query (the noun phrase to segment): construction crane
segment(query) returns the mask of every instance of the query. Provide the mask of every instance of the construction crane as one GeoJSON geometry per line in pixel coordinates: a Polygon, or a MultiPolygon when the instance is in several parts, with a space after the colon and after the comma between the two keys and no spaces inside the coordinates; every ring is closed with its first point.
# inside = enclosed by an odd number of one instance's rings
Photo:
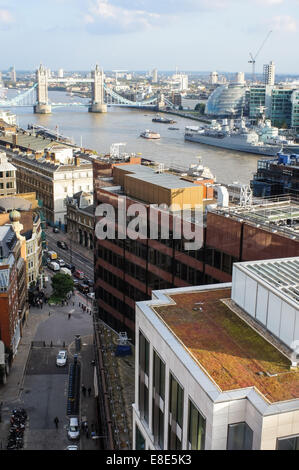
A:
{"type": "Polygon", "coordinates": [[[260,47],[256,53],[254,57],[253,57],[252,53],[249,54],[251,59],[247,62],[252,64],[252,82],[255,82],[255,67],[256,59],[258,55],[262,49],[271,33],[272,33],[272,30],[270,30],[267,35],[260,47]]]}

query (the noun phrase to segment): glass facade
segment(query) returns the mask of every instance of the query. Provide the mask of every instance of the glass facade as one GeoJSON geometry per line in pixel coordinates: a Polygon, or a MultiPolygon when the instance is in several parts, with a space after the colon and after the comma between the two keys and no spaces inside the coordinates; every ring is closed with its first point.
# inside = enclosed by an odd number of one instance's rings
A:
{"type": "Polygon", "coordinates": [[[153,356],[153,398],[152,421],[152,431],[154,438],[154,443],[160,447],[160,449],[164,449],[164,426],[165,386],[165,366],[164,362],[160,359],[159,355],[154,351],[153,356]]]}
{"type": "Polygon", "coordinates": [[[297,436],[292,436],[285,438],[281,438],[277,439],[277,450],[299,450],[299,435],[295,435],[297,436]]]}
{"type": "Polygon", "coordinates": [[[149,378],[149,343],[141,332],[139,332],[139,406],[140,416],[142,420],[143,418],[148,425],[149,422],[149,392],[148,388],[149,378]]]}
{"type": "Polygon", "coordinates": [[[205,443],[205,436],[206,420],[201,414],[191,400],[189,400],[189,408],[188,431],[188,448],[191,450],[203,450],[205,443]]]}
{"type": "Polygon", "coordinates": [[[292,103],[291,99],[293,91],[292,89],[283,89],[277,88],[272,90],[271,116],[271,121],[274,126],[282,127],[291,127],[292,107],[292,103]]]}
{"type": "Polygon", "coordinates": [[[136,426],[136,433],[135,446],[135,450],[145,450],[145,440],[137,425],[136,426]]]}
{"type": "Polygon", "coordinates": [[[183,421],[184,390],[171,373],[170,375],[169,402],[169,423],[168,446],[168,450],[181,450],[181,445],[183,421]]]}
{"type": "Polygon", "coordinates": [[[243,112],[245,105],[245,101],[246,87],[242,85],[238,84],[230,84],[218,87],[210,96],[207,102],[205,110],[205,114],[213,116],[224,117],[236,117],[240,116],[243,112]]]}
{"type": "Polygon", "coordinates": [[[241,423],[229,424],[228,427],[227,450],[252,450],[253,432],[246,422],[239,422],[241,423]]]}

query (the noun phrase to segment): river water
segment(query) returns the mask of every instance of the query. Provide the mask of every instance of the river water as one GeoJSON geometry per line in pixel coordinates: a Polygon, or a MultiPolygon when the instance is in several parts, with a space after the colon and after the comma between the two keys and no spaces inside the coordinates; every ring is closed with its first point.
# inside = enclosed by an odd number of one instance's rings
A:
{"type": "MultiPolygon", "coordinates": [[[[51,115],[34,115],[32,108],[12,108],[11,111],[17,114],[18,124],[26,129],[28,124],[36,124],[44,126],[53,130],[58,126],[60,133],[73,139],[76,144],[81,145],[81,139],[83,147],[95,150],[99,153],[109,153],[110,145],[119,142],[126,143],[126,153],[141,153],[144,158],[151,159],[167,166],[175,166],[188,168],[191,163],[198,163],[197,156],[201,157],[203,165],[209,167],[218,182],[231,183],[236,181],[247,184],[256,170],[258,160],[261,156],[222,149],[197,143],[184,141],[184,127],[198,125],[196,121],[176,116],[167,115],[178,123],[172,125],[180,130],[168,130],[171,125],[151,122],[156,112],[145,110],[140,110],[111,106],[106,114],[95,114],[87,112],[87,107],[74,107],[54,108],[51,115]],[[160,133],[161,139],[157,141],[140,138],[140,132],[146,129],[154,130],[160,133]]],[[[49,91],[49,98],[53,103],[78,102],[84,103],[88,102],[76,96],[70,96],[63,92],[49,91]]],[[[10,97],[15,91],[9,90],[6,95],[10,97]]],[[[188,107],[188,100],[184,102],[188,107]]]]}

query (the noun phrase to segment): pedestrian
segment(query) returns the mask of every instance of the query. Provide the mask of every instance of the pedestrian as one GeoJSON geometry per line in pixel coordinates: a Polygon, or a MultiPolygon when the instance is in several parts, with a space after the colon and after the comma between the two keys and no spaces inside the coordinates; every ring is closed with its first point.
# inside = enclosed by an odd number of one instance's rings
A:
{"type": "Polygon", "coordinates": [[[81,307],[81,303],[79,301],[79,307],[81,307]]]}
{"type": "Polygon", "coordinates": [[[40,307],[42,310],[43,306],[43,303],[41,299],[40,303],[40,307]]]}
{"type": "Polygon", "coordinates": [[[58,428],[58,426],[59,420],[57,416],[54,418],[54,422],[55,424],[57,430],[58,428]]]}
{"type": "Polygon", "coordinates": [[[85,430],[86,434],[86,438],[88,439],[89,437],[89,432],[88,425],[87,425],[85,430]]]}
{"type": "Polygon", "coordinates": [[[82,386],[82,391],[84,398],[86,395],[86,388],[83,384],[82,386]]]}
{"type": "Polygon", "coordinates": [[[50,310],[48,315],[50,316],[51,313],[50,310]]]}
{"type": "Polygon", "coordinates": [[[72,318],[71,317],[71,313],[68,313],[68,319],[72,318]]]}
{"type": "Polygon", "coordinates": [[[91,392],[91,387],[89,387],[88,390],[88,395],[90,398],[91,392]]]}
{"type": "Polygon", "coordinates": [[[74,308],[75,304],[73,301],[73,306],[74,308]]]}

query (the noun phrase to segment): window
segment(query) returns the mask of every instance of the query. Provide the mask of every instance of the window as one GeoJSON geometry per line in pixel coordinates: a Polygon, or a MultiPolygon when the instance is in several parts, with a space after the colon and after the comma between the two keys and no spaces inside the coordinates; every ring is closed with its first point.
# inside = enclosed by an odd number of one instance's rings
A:
{"type": "Polygon", "coordinates": [[[183,389],[174,377],[170,373],[169,410],[169,424],[168,447],[169,450],[181,450],[181,433],[178,429],[178,425],[182,431],[183,421],[183,407],[184,393],[183,389]]]}
{"type": "Polygon", "coordinates": [[[145,450],[145,440],[137,425],[136,426],[136,434],[135,449],[138,450],[145,450]]]}
{"type": "Polygon", "coordinates": [[[189,400],[189,413],[188,436],[188,446],[190,450],[203,450],[205,441],[205,434],[206,420],[201,414],[192,402],[193,401],[189,400]]]}
{"type": "Polygon", "coordinates": [[[230,424],[228,426],[228,433],[227,446],[227,450],[251,450],[252,448],[253,432],[246,422],[240,422],[242,423],[230,424]]]}
{"type": "Polygon", "coordinates": [[[141,332],[139,332],[139,405],[140,415],[148,424],[149,420],[149,397],[148,386],[149,364],[149,343],[141,332]]]}
{"type": "Polygon", "coordinates": [[[165,387],[165,364],[154,350],[153,359],[153,395],[152,426],[155,444],[158,444],[161,449],[165,448],[164,447],[164,409],[165,387]]]}
{"type": "Polygon", "coordinates": [[[293,436],[285,438],[281,438],[277,439],[277,450],[299,450],[299,435],[295,436],[293,436]]]}
{"type": "Polygon", "coordinates": [[[9,188],[14,188],[14,182],[7,182],[6,184],[6,188],[11,189],[9,188]]]}

